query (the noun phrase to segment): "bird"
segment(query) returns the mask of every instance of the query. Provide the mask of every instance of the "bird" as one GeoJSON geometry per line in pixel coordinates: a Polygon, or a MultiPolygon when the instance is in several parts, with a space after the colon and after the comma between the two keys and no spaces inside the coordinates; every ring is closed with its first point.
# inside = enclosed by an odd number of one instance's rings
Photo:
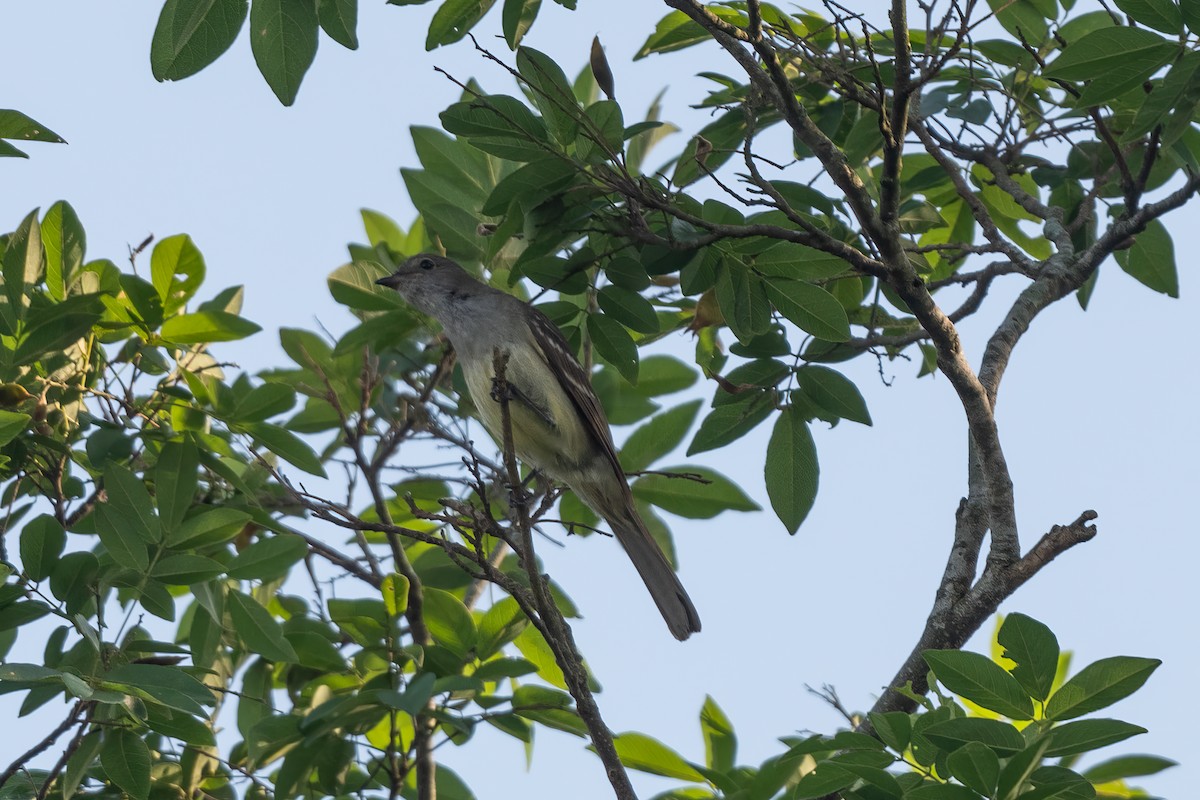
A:
{"type": "Polygon", "coordinates": [[[618,458],[606,416],[585,371],[556,325],[536,308],[514,296],[481,282],[451,258],[424,252],[406,259],[393,273],[375,282],[398,292],[408,304],[439,322],[455,351],[482,424],[496,442],[504,442],[503,414],[499,398],[492,398],[495,381],[494,356],[497,350],[508,357],[504,380],[508,385],[509,418],[515,455],[528,466],[568,487],[606,521],[632,562],[674,637],[682,641],[702,628],[697,610],[663,551],[653,539],[635,505],[633,496],[618,458]]]}

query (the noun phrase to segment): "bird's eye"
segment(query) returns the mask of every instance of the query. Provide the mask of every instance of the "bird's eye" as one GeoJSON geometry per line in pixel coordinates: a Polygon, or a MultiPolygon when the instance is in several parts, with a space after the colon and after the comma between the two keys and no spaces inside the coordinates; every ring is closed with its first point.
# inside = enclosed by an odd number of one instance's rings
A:
{"type": "Polygon", "coordinates": [[[419,263],[419,267],[424,270],[430,270],[434,268],[435,264],[432,259],[426,258],[422,258],[419,263]]]}

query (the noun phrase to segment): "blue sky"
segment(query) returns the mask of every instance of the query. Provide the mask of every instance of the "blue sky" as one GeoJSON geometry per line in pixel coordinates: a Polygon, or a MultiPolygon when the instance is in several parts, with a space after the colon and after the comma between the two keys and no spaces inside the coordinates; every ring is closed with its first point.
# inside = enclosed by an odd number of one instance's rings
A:
{"type": "MultiPolygon", "coordinates": [[[[507,79],[464,44],[426,54],[422,42],[431,7],[401,8],[362,3],[359,52],[347,52],[325,38],[293,108],[282,108],[255,70],[245,35],[214,66],[183,82],[158,85],[149,74],[149,41],[158,12],[152,3],[92,4],[42,0],[7,6],[0,16],[7,38],[0,52],[0,106],[21,109],[64,136],[70,146],[31,145],[31,159],[1,162],[0,227],[11,230],[30,209],[65,197],[75,206],[88,231],[89,255],[123,262],[127,247],[153,234],[191,233],[207,259],[209,296],[234,283],[246,285],[246,314],[265,328],[254,340],[221,348],[221,355],[253,371],[281,363],[275,330],[284,325],[347,330],[352,320],[326,295],[325,275],[345,260],[345,242],[363,239],[357,209],[374,207],[407,224],[413,216],[397,168],[417,165],[406,128],[430,124],[458,92],[433,66],[507,90],[507,79]]],[[[737,728],[744,764],[779,752],[774,738],[801,730],[831,730],[840,718],[804,687],[832,684],[849,708],[866,709],[912,647],[929,608],[952,533],[954,508],[965,489],[965,432],[961,409],[945,379],[916,379],[913,364],[888,364],[889,389],[867,361],[847,367],[866,395],[875,426],[818,427],[822,490],[813,513],[793,538],[769,512],[674,524],[684,579],[704,619],[704,632],[683,645],[671,640],[616,543],[598,536],[542,550],[548,567],[585,611],[576,635],[605,691],[598,698],[611,728],[653,734],[695,761],[704,758],[697,717],[706,692],[717,698],[737,728]]],[[[1100,512],[1098,539],[1063,556],[1003,606],[1049,623],[1080,665],[1117,653],[1164,658],[1165,664],[1138,695],[1110,710],[1112,715],[1149,728],[1151,733],[1103,752],[1155,752],[1184,761],[1194,742],[1198,532],[1193,511],[1200,433],[1195,411],[1199,379],[1194,356],[1196,207],[1168,218],[1181,268],[1182,301],[1155,295],[1106,263],[1088,313],[1068,299],[1044,314],[1020,344],[1000,394],[999,421],[1014,479],[1024,546],[1090,507],[1100,512]]],[[[665,8],[633,0],[583,0],[575,14],[547,2],[526,43],[550,53],[572,74],[583,64],[593,33],[602,36],[625,108],[642,109],[669,83],[665,116],[692,131],[706,118],[685,106],[698,97],[694,72],[732,69],[715,49],[629,61],[665,8]]],[[[608,798],[600,763],[573,738],[539,730],[530,773],[518,742],[485,731],[463,751],[441,751],[482,798],[529,797],[608,798]]],[[[766,505],[761,464],[767,428],[708,458],[766,505]]],[[[992,307],[961,327],[975,361],[1013,284],[997,288],[992,307]]],[[[39,716],[27,730],[0,730],[0,762],[5,763],[57,720],[39,716]]],[[[1186,765],[1144,782],[1157,795],[1179,795],[1195,769],[1186,765]]],[[[638,780],[647,796],[667,784],[655,779],[638,780]]],[[[0,697],[0,716],[16,711],[12,695],[0,697]]],[[[498,31],[497,9],[479,30],[498,31]]],[[[665,344],[683,353],[689,341],[665,344]]]]}

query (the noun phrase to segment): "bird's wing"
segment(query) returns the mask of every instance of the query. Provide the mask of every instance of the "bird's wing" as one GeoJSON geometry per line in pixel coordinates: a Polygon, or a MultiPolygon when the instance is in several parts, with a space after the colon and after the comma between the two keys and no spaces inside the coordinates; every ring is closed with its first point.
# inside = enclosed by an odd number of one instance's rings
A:
{"type": "Polygon", "coordinates": [[[578,411],[593,439],[599,444],[618,475],[624,480],[624,471],[620,464],[605,413],[591,385],[590,377],[579,362],[557,326],[541,312],[531,306],[526,317],[532,334],[549,366],[559,378],[560,384],[578,411]]]}

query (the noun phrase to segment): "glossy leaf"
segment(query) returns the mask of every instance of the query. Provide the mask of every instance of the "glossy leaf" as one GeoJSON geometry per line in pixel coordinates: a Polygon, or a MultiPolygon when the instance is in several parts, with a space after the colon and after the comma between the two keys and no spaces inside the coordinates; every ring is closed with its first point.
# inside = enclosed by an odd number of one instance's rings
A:
{"type": "Polygon", "coordinates": [[[259,443],[280,457],[308,473],[325,477],[325,470],[316,454],[310,446],[290,432],[280,426],[262,422],[238,424],[237,428],[249,434],[259,443]]]}
{"type": "Polygon", "coordinates": [[[230,591],[227,596],[236,634],[251,651],[268,660],[280,662],[296,662],[298,657],[294,649],[284,636],[281,625],[262,605],[252,598],[238,591],[230,591]]]}
{"type": "Polygon", "coordinates": [[[1124,271],[1148,287],[1174,298],[1179,297],[1179,282],[1172,238],[1162,223],[1153,219],[1141,233],[1137,234],[1131,247],[1114,253],[1116,260],[1124,271]]]}
{"type": "Polygon", "coordinates": [[[656,739],[639,733],[625,733],[614,736],[614,744],[621,763],[632,769],[681,780],[696,782],[702,782],[705,778],[698,770],[675,751],[656,739]]]}
{"type": "Polygon", "coordinates": [[[936,675],[938,682],[954,693],[983,707],[1013,719],[1027,720],[1033,717],[1032,702],[1016,679],[1001,667],[985,656],[967,651],[953,650],[931,650],[923,653],[924,658],[936,675]]]}
{"type": "Polygon", "coordinates": [[[284,576],[293,565],[303,559],[308,554],[308,545],[302,537],[289,534],[277,534],[262,538],[242,550],[227,567],[228,577],[243,580],[272,580],[284,576]]]}
{"type": "Polygon", "coordinates": [[[244,529],[251,519],[251,515],[239,509],[224,507],[219,507],[205,510],[188,517],[168,533],[165,542],[170,547],[187,547],[196,548],[220,543],[230,540],[244,529]]]}
{"type": "Polygon", "coordinates": [[[173,531],[181,524],[195,497],[197,489],[197,472],[199,465],[199,456],[194,444],[189,441],[164,443],[155,470],[155,499],[161,524],[170,539],[173,531]]]}
{"type": "Polygon", "coordinates": [[[662,468],[663,474],[647,475],[637,479],[632,486],[636,497],[679,516],[692,519],[705,519],[713,517],[725,510],[754,511],[759,510],[759,506],[747,496],[739,486],[721,474],[707,468],[685,465],[662,468]],[[697,476],[708,483],[703,483],[683,477],[669,477],[670,472],[697,476]]]}
{"type": "Polygon", "coordinates": [[[844,309],[834,296],[824,289],[803,281],[775,278],[765,281],[768,296],[779,313],[805,331],[825,340],[835,342],[845,341],[850,337],[849,322],[844,309]]]}
{"type": "Polygon", "coordinates": [[[246,19],[248,4],[247,0],[167,0],[161,10],[151,43],[150,60],[152,73],[157,81],[177,80],[193,75],[213,62],[232,45],[246,19]]]}
{"type": "Polygon", "coordinates": [[[47,290],[52,299],[60,302],[65,298],[67,287],[71,285],[83,264],[86,247],[86,233],[73,207],[64,201],[59,201],[50,207],[43,218],[40,232],[44,249],[46,269],[45,277],[47,290]]]}
{"type": "Polygon", "coordinates": [[[43,581],[51,575],[61,556],[66,544],[66,534],[59,522],[51,515],[41,515],[26,523],[20,534],[20,551],[22,568],[32,581],[43,581]]]}
{"type": "Polygon", "coordinates": [[[1115,703],[1131,694],[1141,687],[1162,662],[1157,659],[1118,656],[1099,660],[1085,667],[1055,692],[1046,707],[1046,717],[1056,720],[1068,720],[1099,710],[1115,703]]]}
{"type": "Polygon", "coordinates": [[[988,747],[1000,757],[1010,756],[1025,748],[1025,742],[1019,731],[1009,723],[983,718],[956,718],[934,724],[924,731],[924,735],[938,746],[948,751],[953,751],[971,742],[977,742],[988,747]]]}
{"type": "Polygon", "coordinates": [[[777,419],[767,446],[764,473],[766,487],[773,509],[789,533],[795,534],[814,504],[819,484],[819,468],[816,450],[808,424],[798,406],[792,405],[782,410],[777,419]]]}
{"type": "Polygon", "coordinates": [[[755,393],[746,400],[717,406],[703,420],[687,451],[688,456],[725,446],[741,438],[756,427],[776,410],[776,401],[773,393],[755,393]]]}
{"type": "Polygon", "coordinates": [[[1052,730],[1049,748],[1045,755],[1049,757],[1058,757],[1076,755],[1107,746],[1146,732],[1145,728],[1118,720],[1109,719],[1078,720],[1057,726],[1052,730]]]}
{"type": "Polygon", "coordinates": [[[1017,664],[1010,672],[1024,690],[1037,700],[1044,700],[1049,697],[1057,671],[1060,651],[1057,639],[1047,626],[1023,614],[1013,613],[1006,616],[997,634],[997,642],[1003,649],[1003,655],[1017,664]]]}
{"type": "Polygon", "coordinates": [[[127,728],[112,728],[105,732],[104,741],[100,751],[100,762],[108,778],[135,800],[147,800],[150,791],[151,759],[149,750],[144,740],[127,728]]]}
{"type": "Polygon", "coordinates": [[[838,417],[870,426],[872,421],[864,399],[855,384],[838,371],[817,365],[806,365],[803,369],[797,370],[796,377],[806,396],[826,412],[838,417]]]}
{"type": "Polygon", "coordinates": [[[178,344],[189,344],[231,341],[245,338],[261,330],[261,326],[235,314],[217,311],[199,311],[170,318],[163,323],[161,331],[164,340],[178,344]]]}
{"type": "MultiPolygon", "coordinates": [[[[633,432],[625,441],[619,453],[622,466],[627,472],[636,472],[647,468],[657,460],[673,451],[681,442],[694,421],[702,401],[694,400],[675,407],[653,417],[633,432]]],[[[645,382],[645,362],[641,379],[645,382]]]]}
{"type": "Polygon", "coordinates": [[[618,370],[627,381],[636,386],[638,381],[638,353],[637,348],[629,334],[617,320],[602,314],[590,314],[587,318],[587,330],[597,353],[618,370]]]}
{"type": "Polygon", "coordinates": [[[439,46],[459,41],[472,29],[494,4],[495,0],[443,0],[430,22],[425,44],[426,50],[432,50],[439,46]]]}
{"type": "Polygon", "coordinates": [[[736,763],[737,749],[737,738],[731,722],[711,696],[706,696],[700,715],[701,731],[704,737],[706,757],[705,763],[708,768],[724,773],[730,772],[736,763]]]}
{"type": "Polygon", "coordinates": [[[450,593],[442,590],[426,587],[424,591],[424,611],[425,621],[435,642],[445,647],[457,656],[464,657],[474,648],[477,640],[477,631],[471,614],[462,601],[450,593]]]}
{"type": "Polygon", "coordinates": [[[321,28],[325,33],[344,47],[351,50],[356,50],[358,46],[357,25],[358,0],[318,0],[317,6],[318,20],[321,28]]]}
{"type": "Polygon", "coordinates": [[[310,0],[254,0],[250,12],[251,49],[260,72],[282,104],[289,107],[294,102],[302,80],[316,54],[319,25],[316,4],[310,0]]]}
{"type": "Polygon", "coordinates": [[[1082,773],[1085,778],[1096,784],[1155,774],[1171,767],[1177,766],[1177,762],[1159,756],[1149,755],[1125,755],[1110,759],[1088,768],[1082,773]]]}

